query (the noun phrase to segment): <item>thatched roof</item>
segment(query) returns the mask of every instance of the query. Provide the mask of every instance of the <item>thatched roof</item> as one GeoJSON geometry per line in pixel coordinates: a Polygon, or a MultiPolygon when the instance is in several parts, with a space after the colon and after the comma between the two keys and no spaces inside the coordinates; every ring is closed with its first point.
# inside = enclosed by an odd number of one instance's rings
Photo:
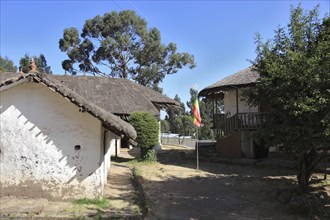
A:
{"type": "MultiPolygon", "coordinates": [[[[181,109],[180,104],[174,100],[164,95],[149,88],[133,82],[129,80],[120,78],[113,78],[94,76],[83,76],[61,75],[44,75],[43,78],[56,80],[60,84],[62,84],[99,107],[114,114],[121,115],[128,115],[135,111],[148,111],[157,117],[159,114],[159,109],[165,108],[166,109],[181,109]]],[[[18,73],[0,73],[0,80],[1,82],[8,78],[17,77],[18,73]]]]}
{"type": "Polygon", "coordinates": [[[49,77],[49,75],[38,73],[31,73],[22,75],[10,73],[0,73],[0,88],[4,86],[9,86],[23,79],[30,79],[36,81],[34,82],[42,83],[48,87],[61,95],[79,107],[82,112],[86,111],[101,121],[105,127],[118,135],[134,140],[136,137],[136,132],[134,128],[128,123],[124,121],[117,116],[104,109],[100,106],[96,105],[91,101],[77,93],[69,87],[65,85],[59,81],[54,77],[49,77]]]}
{"type": "Polygon", "coordinates": [[[201,96],[205,96],[205,97],[213,95],[213,94],[222,93],[223,91],[230,90],[237,88],[244,87],[255,84],[255,83],[260,76],[259,73],[256,72],[252,70],[252,67],[249,67],[229,76],[205,88],[200,91],[199,95],[201,96]]]}
{"type": "Polygon", "coordinates": [[[174,100],[167,97],[149,88],[133,82],[129,80],[120,78],[112,78],[96,76],[83,76],[61,75],[46,75],[44,78],[57,80],[61,84],[68,87],[81,96],[107,111],[117,115],[129,115],[135,111],[148,111],[158,117],[160,108],[173,108],[180,109],[180,104],[174,100]]]}

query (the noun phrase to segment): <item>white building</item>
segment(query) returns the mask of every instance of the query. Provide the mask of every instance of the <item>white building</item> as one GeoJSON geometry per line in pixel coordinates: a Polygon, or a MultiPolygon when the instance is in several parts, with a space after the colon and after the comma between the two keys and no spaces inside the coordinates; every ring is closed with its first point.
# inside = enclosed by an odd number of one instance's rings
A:
{"type": "Polygon", "coordinates": [[[252,106],[248,104],[247,99],[244,95],[244,91],[250,87],[255,85],[256,81],[260,77],[258,73],[254,71],[250,67],[231,75],[207,87],[200,91],[199,95],[211,100],[213,100],[214,105],[213,112],[213,127],[217,136],[217,142],[216,147],[218,151],[222,156],[236,158],[245,158],[256,159],[268,156],[268,150],[255,141],[255,131],[265,118],[265,114],[264,113],[270,110],[267,103],[260,103],[256,106],[252,106]],[[220,107],[219,102],[224,105],[220,107]]]}
{"type": "Polygon", "coordinates": [[[136,133],[133,127],[123,120],[75,92],[73,88],[65,85],[55,77],[37,73],[31,73],[23,75],[6,73],[0,73],[1,78],[0,87],[0,125],[1,129],[0,138],[0,196],[14,196],[41,197],[56,200],[79,198],[97,198],[102,197],[110,166],[110,153],[119,150],[121,138],[129,141],[136,139],[136,133]]]}

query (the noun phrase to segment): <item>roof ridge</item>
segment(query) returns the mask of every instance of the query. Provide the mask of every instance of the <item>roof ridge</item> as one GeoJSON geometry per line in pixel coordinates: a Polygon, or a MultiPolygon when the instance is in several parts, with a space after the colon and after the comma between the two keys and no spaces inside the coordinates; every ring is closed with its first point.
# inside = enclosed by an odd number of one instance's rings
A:
{"type": "Polygon", "coordinates": [[[206,87],[199,92],[199,95],[203,96],[207,96],[219,90],[224,89],[230,89],[230,88],[239,86],[241,87],[246,86],[252,84],[254,84],[259,77],[259,73],[258,73],[253,70],[253,66],[248,67],[228,76],[206,87]]]}

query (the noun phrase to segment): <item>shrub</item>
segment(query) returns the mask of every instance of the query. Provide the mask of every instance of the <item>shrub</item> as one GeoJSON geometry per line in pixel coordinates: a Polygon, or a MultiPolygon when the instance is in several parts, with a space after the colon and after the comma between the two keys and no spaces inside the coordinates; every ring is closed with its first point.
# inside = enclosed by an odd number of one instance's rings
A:
{"type": "Polygon", "coordinates": [[[154,146],[158,144],[159,126],[155,117],[149,113],[147,112],[135,112],[131,114],[130,124],[131,123],[135,129],[137,133],[137,138],[136,140],[141,150],[141,159],[144,160],[152,161],[156,161],[156,153],[154,149],[154,146]]]}

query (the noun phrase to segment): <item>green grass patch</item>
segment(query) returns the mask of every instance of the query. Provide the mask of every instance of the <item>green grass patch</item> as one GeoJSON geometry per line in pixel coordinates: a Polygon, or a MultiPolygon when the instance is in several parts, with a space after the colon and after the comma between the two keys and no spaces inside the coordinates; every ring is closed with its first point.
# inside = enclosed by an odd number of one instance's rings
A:
{"type": "Polygon", "coordinates": [[[9,216],[10,219],[13,219],[17,217],[16,214],[17,213],[11,213],[9,216]]]}
{"type": "Polygon", "coordinates": [[[129,166],[134,167],[136,167],[148,165],[153,165],[158,163],[155,161],[145,161],[138,159],[134,159],[132,160],[131,160],[125,163],[129,166]]]}
{"type": "Polygon", "coordinates": [[[91,199],[84,198],[80,199],[76,200],[75,199],[74,204],[79,205],[92,205],[98,208],[101,208],[102,209],[110,207],[111,205],[110,201],[106,199],[91,199]]]}

